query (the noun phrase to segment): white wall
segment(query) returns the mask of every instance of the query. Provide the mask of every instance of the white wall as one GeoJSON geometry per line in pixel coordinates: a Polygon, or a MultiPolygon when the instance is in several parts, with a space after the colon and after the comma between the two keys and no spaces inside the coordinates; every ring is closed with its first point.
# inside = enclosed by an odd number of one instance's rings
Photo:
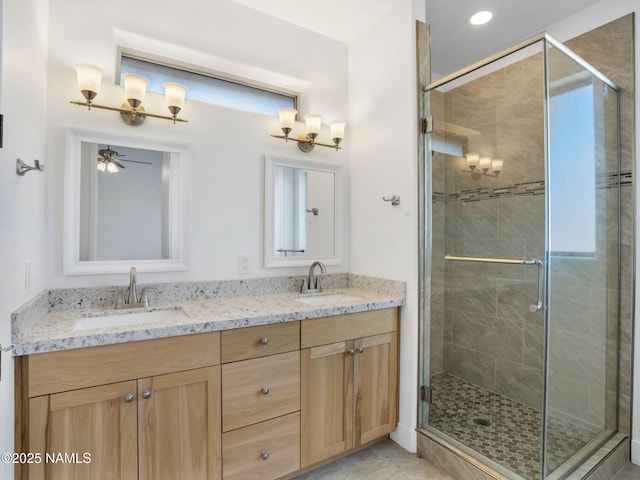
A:
{"type": "MultiPolygon", "coordinates": [[[[188,235],[188,272],[140,275],[140,283],[179,281],[214,280],[239,278],[237,255],[251,255],[250,277],[303,274],[305,268],[261,269],[263,182],[263,153],[281,157],[347,162],[347,152],[317,147],[309,154],[301,153],[293,143],[271,138],[270,134],[280,133],[276,113],[271,117],[188,101],[180,115],[190,123],[174,125],[164,120],[149,119],[140,127],[127,127],[114,112],[84,109],[70,104],[68,100],[83,100],[76,83],[74,66],[81,62],[102,67],[106,74],[96,103],[119,105],[123,100],[121,87],[114,85],[116,49],[119,44],[209,67],[233,66],[253,73],[259,69],[256,79],[281,78],[283,83],[309,85],[301,94],[300,114],[319,113],[326,122],[347,118],[347,47],[341,43],[226,0],[204,2],[198,11],[158,8],[155,1],[50,0],[49,61],[47,147],[49,162],[46,204],[46,243],[45,283],[48,288],[78,286],[127,284],[128,275],[66,277],[62,275],[62,238],[64,139],[65,129],[70,127],[129,136],[191,144],[186,190],[189,194],[188,235]],[[100,20],[88,23],[87,17],[100,20]]],[[[146,110],[156,113],[167,112],[162,95],[148,93],[144,102],[146,110]]],[[[330,272],[349,271],[348,251],[342,266],[329,268],[330,272]]],[[[330,135],[327,127],[320,135],[326,141],[330,135]]]]}
{"type": "Polygon", "coordinates": [[[354,42],[349,48],[349,104],[350,124],[349,128],[351,219],[351,264],[353,273],[407,281],[406,307],[402,310],[400,348],[400,413],[398,430],[392,438],[409,451],[416,451],[418,364],[418,314],[417,307],[418,269],[417,126],[417,99],[415,33],[415,19],[424,20],[424,3],[404,0],[382,20],[354,42]],[[395,207],[380,198],[400,194],[401,204],[395,207]]]}
{"type": "MultiPolygon", "coordinates": [[[[32,172],[23,177],[16,176],[15,158],[21,158],[30,165],[37,158],[49,167],[44,147],[46,91],[46,48],[48,7],[47,0],[0,0],[2,25],[2,55],[0,113],[4,114],[4,146],[0,151],[0,273],[2,279],[0,291],[0,345],[10,345],[10,313],[43,288],[43,224],[44,186],[45,174],[32,172]],[[30,288],[25,292],[25,262],[33,264],[30,288]]],[[[13,452],[14,398],[14,379],[11,353],[0,353],[2,357],[2,376],[0,382],[0,452],[13,452]]],[[[13,465],[0,463],[0,478],[13,479],[13,465]]]]}

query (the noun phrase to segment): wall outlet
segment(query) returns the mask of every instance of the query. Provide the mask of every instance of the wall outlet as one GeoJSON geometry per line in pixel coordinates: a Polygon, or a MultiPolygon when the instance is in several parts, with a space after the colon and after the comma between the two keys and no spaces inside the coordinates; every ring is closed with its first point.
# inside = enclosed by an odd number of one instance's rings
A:
{"type": "Polygon", "coordinates": [[[238,273],[241,274],[247,274],[251,273],[251,256],[249,255],[238,255],[238,273]]]}

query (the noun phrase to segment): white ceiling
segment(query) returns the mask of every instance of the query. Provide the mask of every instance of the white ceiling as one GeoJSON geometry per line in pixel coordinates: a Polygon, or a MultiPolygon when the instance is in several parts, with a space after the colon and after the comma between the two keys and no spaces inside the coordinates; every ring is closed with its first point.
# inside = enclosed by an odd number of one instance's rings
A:
{"type": "Polygon", "coordinates": [[[351,43],[365,31],[376,23],[403,0],[262,0],[232,0],[238,3],[313,31],[347,44],[351,43]]]}
{"type": "MultiPolygon", "coordinates": [[[[432,51],[432,71],[442,75],[455,71],[543,30],[548,26],[600,0],[425,0],[427,21],[431,25],[432,51]],[[467,22],[467,18],[478,9],[488,9],[494,12],[494,19],[486,26],[472,27],[467,22]]],[[[347,44],[351,43],[403,0],[233,0],[236,2],[270,15],[322,34],[347,44]]]]}

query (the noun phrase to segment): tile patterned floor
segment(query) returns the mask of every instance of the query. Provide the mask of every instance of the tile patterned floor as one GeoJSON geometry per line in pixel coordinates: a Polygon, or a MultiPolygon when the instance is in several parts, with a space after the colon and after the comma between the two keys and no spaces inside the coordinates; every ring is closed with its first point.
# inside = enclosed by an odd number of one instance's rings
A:
{"type": "Polygon", "coordinates": [[[636,480],[640,479],[640,466],[635,465],[631,464],[628,464],[619,471],[612,480],[636,480]]]}
{"type": "Polygon", "coordinates": [[[457,480],[423,459],[419,458],[414,454],[408,452],[390,440],[386,440],[312,471],[296,477],[296,480],[426,480],[457,480]]]}
{"type": "MultiPolygon", "coordinates": [[[[497,462],[523,477],[532,480],[540,478],[541,412],[447,374],[439,374],[432,377],[433,400],[429,412],[429,424],[490,459],[497,462]],[[484,420],[488,420],[489,424],[484,426],[484,420]]],[[[549,454],[548,462],[551,471],[584,445],[592,434],[566,422],[555,420],[548,430],[549,454]]]]}
{"type": "MultiPolygon", "coordinates": [[[[386,440],[336,461],[332,463],[296,477],[295,480],[466,480],[450,475],[436,467],[426,460],[419,458],[414,454],[408,452],[390,440],[386,440]]],[[[616,474],[612,480],[640,480],[640,467],[629,464],[616,474]]]]}

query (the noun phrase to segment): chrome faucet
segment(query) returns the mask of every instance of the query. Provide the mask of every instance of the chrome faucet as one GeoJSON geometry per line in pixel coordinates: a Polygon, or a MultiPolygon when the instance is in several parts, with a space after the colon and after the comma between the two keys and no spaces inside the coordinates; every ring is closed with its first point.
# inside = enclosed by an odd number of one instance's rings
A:
{"type": "Polygon", "coordinates": [[[320,284],[319,280],[315,275],[315,269],[318,265],[320,267],[321,273],[326,273],[326,267],[322,262],[318,261],[314,261],[311,265],[309,269],[308,277],[304,279],[301,289],[301,293],[317,293],[322,292],[322,288],[320,284]]]}
{"type": "Polygon", "coordinates": [[[149,307],[149,300],[147,294],[148,287],[143,287],[141,290],[140,298],[137,297],[136,284],[136,276],[137,272],[136,267],[131,267],[130,272],[130,277],[128,298],[124,299],[124,292],[121,292],[120,296],[116,302],[116,309],[130,308],[149,307]]]}

